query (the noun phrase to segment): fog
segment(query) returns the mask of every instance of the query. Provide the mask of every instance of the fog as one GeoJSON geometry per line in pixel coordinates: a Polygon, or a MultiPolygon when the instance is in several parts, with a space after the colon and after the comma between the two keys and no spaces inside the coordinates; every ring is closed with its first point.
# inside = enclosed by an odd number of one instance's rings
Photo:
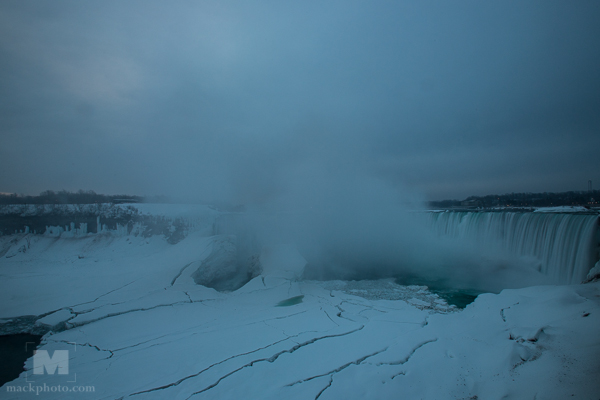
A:
{"type": "MultiPolygon", "coordinates": [[[[484,2],[408,2],[308,1],[293,3],[259,2],[63,1],[7,1],[0,2],[0,119],[2,135],[0,150],[0,192],[37,194],[44,190],[90,189],[107,194],[165,195],[180,202],[217,202],[246,206],[263,243],[286,240],[297,244],[309,262],[308,277],[375,277],[426,274],[437,279],[452,279],[456,285],[486,286],[499,282],[513,261],[485,261],[499,257],[457,244],[444,244],[432,237],[418,217],[424,201],[500,193],[584,190],[589,179],[600,182],[598,150],[600,146],[599,3],[554,1],[484,2]]],[[[510,285],[520,285],[526,278],[514,278],[510,285]]]]}
{"type": "Polygon", "coordinates": [[[293,244],[308,262],[303,279],[329,280],[334,279],[351,280],[393,278],[404,284],[425,284],[443,287],[497,292],[505,288],[514,288],[549,283],[549,279],[537,271],[539,261],[519,257],[489,248],[481,249],[470,243],[440,238],[428,227],[425,206],[420,197],[406,188],[402,189],[374,177],[359,173],[345,174],[327,173],[327,168],[317,165],[298,170],[288,180],[289,184],[273,202],[249,209],[245,220],[247,229],[254,231],[261,246],[267,247],[283,244],[293,244]]]}

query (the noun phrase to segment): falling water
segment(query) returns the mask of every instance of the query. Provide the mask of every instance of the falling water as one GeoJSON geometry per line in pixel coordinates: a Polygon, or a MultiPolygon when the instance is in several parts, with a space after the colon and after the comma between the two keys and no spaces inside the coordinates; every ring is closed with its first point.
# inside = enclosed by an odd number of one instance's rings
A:
{"type": "Polygon", "coordinates": [[[599,257],[598,251],[599,233],[598,227],[599,215],[556,213],[514,212],[429,212],[429,222],[434,231],[439,235],[468,241],[483,249],[499,249],[514,254],[536,257],[540,262],[540,271],[546,274],[559,283],[580,283],[585,277],[599,257]]]}

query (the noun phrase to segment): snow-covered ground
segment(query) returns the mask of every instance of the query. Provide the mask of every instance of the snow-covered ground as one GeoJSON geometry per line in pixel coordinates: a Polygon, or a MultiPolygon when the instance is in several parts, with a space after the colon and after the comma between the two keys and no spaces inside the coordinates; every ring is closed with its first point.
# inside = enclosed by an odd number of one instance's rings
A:
{"type": "Polygon", "coordinates": [[[35,398],[36,394],[22,390],[41,388],[38,398],[143,399],[205,399],[226,398],[269,399],[353,399],[376,398],[431,399],[596,399],[600,398],[600,282],[576,285],[532,287],[481,295],[464,310],[455,309],[422,286],[401,287],[390,280],[356,282],[299,280],[305,262],[292,245],[263,249],[260,258],[263,272],[235,292],[223,293],[195,284],[193,275],[211,253],[218,237],[206,236],[206,230],[196,230],[174,246],[161,237],[122,236],[107,232],[80,237],[58,238],[23,234],[0,238],[5,253],[0,260],[0,328],[5,334],[15,328],[15,317],[34,315],[38,326],[53,327],[37,351],[68,350],[68,374],[33,374],[34,360],[29,358],[22,376],[0,388],[0,397],[8,399],[35,398]],[[71,393],[50,391],[59,384],[62,390],[90,386],[94,391],[71,393]]]}
{"type": "Polygon", "coordinates": [[[179,218],[190,218],[209,215],[214,215],[218,212],[205,205],[196,204],[130,203],[119,204],[107,203],[101,203],[99,204],[20,204],[0,205],[0,215],[41,216],[52,214],[58,214],[66,216],[77,214],[92,214],[100,216],[104,218],[126,215],[137,215],[137,214],[168,217],[172,219],[179,218]]]}
{"type": "Polygon", "coordinates": [[[536,212],[541,212],[562,213],[576,213],[580,212],[587,213],[592,212],[591,210],[582,206],[557,206],[555,207],[543,207],[537,208],[533,211],[536,212]]]}

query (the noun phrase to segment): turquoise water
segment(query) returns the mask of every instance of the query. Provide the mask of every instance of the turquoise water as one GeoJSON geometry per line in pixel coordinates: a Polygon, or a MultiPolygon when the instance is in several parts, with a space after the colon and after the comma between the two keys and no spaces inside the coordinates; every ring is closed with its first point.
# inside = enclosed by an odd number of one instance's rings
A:
{"type": "Polygon", "coordinates": [[[299,295],[301,296],[297,296],[284,300],[281,301],[275,306],[280,307],[285,307],[295,305],[301,303],[304,297],[304,295],[299,295]]]}
{"type": "Polygon", "coordinates": [[[412,285],[427,286],[429,291],[436,294],[443,299],[449,304],[457,307],[463,309],[469,304],[473,302],[477,297],[477,296],[485,292],[467,288],[453,288],[444,284],[444,281],[433,281],[413,276],[409,277],[404,276],[395,278],[396,284],[407,286],[412,285]]]}
{"type": "Polygon", "coordinates": [[[454,305],[459,308],[463,309],[469,304],[473,302],[481,292],[477,292],[469,290],[446,289],[448,290],[441,289],[435,290],[429,287],[429,290],[445,300],[449,304],[454,305]]]}

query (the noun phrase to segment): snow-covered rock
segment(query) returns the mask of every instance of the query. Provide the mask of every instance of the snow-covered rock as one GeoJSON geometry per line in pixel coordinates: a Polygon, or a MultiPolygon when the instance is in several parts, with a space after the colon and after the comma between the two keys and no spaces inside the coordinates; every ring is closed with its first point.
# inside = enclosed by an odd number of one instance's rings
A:
{"type": "Polygon", "coordinates": [[[220,291],[230,291],[238,289],[260,273],[260,267],[257,255],[245,254],[240,250],[235,236],[227,235],[223,235],[214,238],[212,245],[212,250],[209,256],[203,260],[192,275],[195,282],[200,285],[213,288],[220,291]]]}
{"type": "Polygon", "coordinates": [[[595,265],[589,272],[586,278],[586,282],[590,282],[592,281],[599,280],[600,278],[600,261],[598,261],[595,265]]]}

